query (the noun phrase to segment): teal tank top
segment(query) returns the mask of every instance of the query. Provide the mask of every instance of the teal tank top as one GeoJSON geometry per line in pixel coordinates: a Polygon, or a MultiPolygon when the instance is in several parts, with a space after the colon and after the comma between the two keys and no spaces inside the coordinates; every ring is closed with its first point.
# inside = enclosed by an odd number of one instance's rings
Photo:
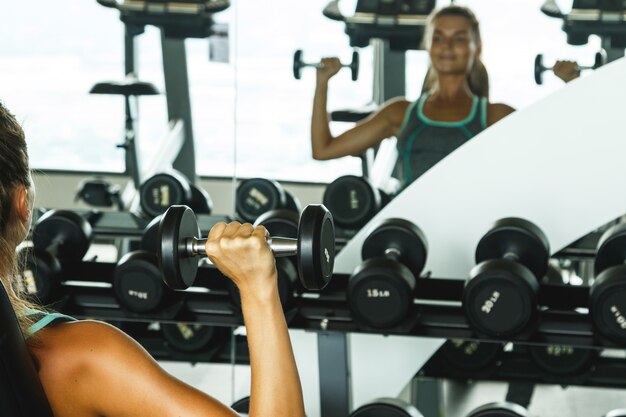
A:
{"type": "Polygon", "coordinates": [[[487,127],[487,98],[474,96],[470,112],[465,119],[453,122],[446,122],[431,120],[425,116],[423,110],[428,94],[424,93],[421,97],[408,107],[403,124],[397,137],[398,160],[394,169],[394,175],[401,183],[403,189],[455,150],[487,127]]]}
{"type": "Polygon", "coordinates": [[[38,310],[28,309],[23,312],[18,314],[20,317],[25,316],[32,316],[32,318],[36,320],[35,323],[28,328],[24,337],[27,339],[32,336],[37,332],[41,330],[46,327],[50,326],[57,323],[65,322],[78,321],[74,318],[60,313],[50,313],[38,310]]]}

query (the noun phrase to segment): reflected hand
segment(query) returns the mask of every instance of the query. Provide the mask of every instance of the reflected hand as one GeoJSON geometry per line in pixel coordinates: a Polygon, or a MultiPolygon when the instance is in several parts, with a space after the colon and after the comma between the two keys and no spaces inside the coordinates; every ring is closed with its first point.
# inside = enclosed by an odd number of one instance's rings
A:
{"type": "Polygon", "coordinates": [[[576,61],[559,60],[555,63],[553,68],[554,74],[565,82],[569,82],[579,77],[580,75],[580,70],[576,61]]]}
{"type": "Polygon", "coordinates": [[[341,63],[339,59],[335,57],[322,58],[320,62],[322,65],[322,67],[317,69],[317,78],[318,82],[323,81],[327,81],[335,75],[342,68],[341,63]]]}

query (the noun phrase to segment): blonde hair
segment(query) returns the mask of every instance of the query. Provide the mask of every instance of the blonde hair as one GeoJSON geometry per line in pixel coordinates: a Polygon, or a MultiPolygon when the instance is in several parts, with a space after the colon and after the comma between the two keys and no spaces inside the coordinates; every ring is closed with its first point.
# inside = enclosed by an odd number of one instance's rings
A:
{"type": "Polygon", "coordinates": [[[25,136],[23,130],[12,114],[0,102],[0,164],[1,168],[0,173],[0,280],[7,293],[13,308],[17,315],[23,334],[32,323],[32,318],[18,313],[33,309],[42,309],[29,300],[23,292],[22,286],[15,285],[15,280],[18,279],[22,264],[16,253],[17,246],[26,234],[23,223],[18,220],[13,208],[13,199],[17,187],[23,186],[28,189],[32,186],[25,136]]]}
{"type": "MultiPolygon", "coordinates": [[[[455,5],[451,5],[434,11],[429,15],[425,29],[424,42],[431,36],[434,29],[434,22],[437,18],[447,16],[458,16],[466,18],[470,25],[475,44],[478,49],[482,51],[482,41],[480,31],[479,23],[474,13],[467,7],[455,5]]],[[[489,97],[489,79],[487,71],[479,55],[477,55],[467,76],[467,79],[470,90],[476,95],[483,97],[489,97]]],[[[427,72],[422,88],[422,92],[430,92],[434,89],[438,82],[438,75],[436,70],[431,65],[427,72]]]]}

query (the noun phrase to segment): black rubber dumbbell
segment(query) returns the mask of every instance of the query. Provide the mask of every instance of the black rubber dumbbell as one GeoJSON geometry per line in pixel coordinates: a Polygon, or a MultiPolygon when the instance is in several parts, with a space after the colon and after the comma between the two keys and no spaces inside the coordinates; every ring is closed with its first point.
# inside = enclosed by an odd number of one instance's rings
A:
{"type": "Polygon", "coordinates": [[[83,181],[79,184],[75,199],[84,201],[86,204],[97,207],[111,207],[116,206],[120,209],[122,209],[120,186],[112,184],[108,181],[102,178],[90,178],[83,181]]]}
{"type": "Polygon", "coordinates": [[[350,414],[350,417],[423,417],[422,415],[416,407],[404,401],[394,398],[380,398],[362,406],[357,409],[350,414]]]}
{"type": "Polygon", "coordinates": [[[141,208],[148,216],[155,217],[164,213],[171,205],[186,205],[193,209],[196,213],[210,214],[212,209],[212,202],[210,197],[206,191],[193,184],[181,173],[175,170],[156,174],[151,177],[142,183],[139,190],[141,208]]]}
{"type": "Polygon", "coordinates": [[[26,260],[18,286],[27,294],[43,304],[47,304],[58,299],[62,280],[62,270],[70,264],[80,262],[88,251],[93,235],[91,223],[85,218],[74,212],[66,210],[49,210],[40,217],[34,227],[32,237],[33,248],[26,256],[26,260]]]}
{"type": "Polygon", "coordinates": [[[179,297],[163,282],[157,259],[158,231],[161,216],[157,216],[145,227],[141,241],[141,249],[130,252],[122,257],[117,263],[114,273],[113,285],[117,300],[124,308],[132,312],[139,313],[157,312],[178,301],[179,297]]]}
{"type": "Polygon", "coordinates": [[[376,188],[368,179],[352,175],[346,175],[336,179],[326,187],[323,198],[323,204],[331,211],[334,220],[337,226],[347,229],[354,230],[358,230],[366,224],[391,200],[390,196],[376,188]]]}
{"type": "Polygon", "coordinates": [[[250,397],[248,396],[240,399],[231,405],[231,408],[235,411],[239,413],[245,414],[249,414],[250,401],[250,397]]]}
{"type": "Polygon", "coordinates": [[[495,367],[499,358],[503,351],[503,345],[500,343],[494,343],[470,340],[452,339],[446,341],[439,350],[445,363],[456,373],[464,375],[470,374],[474,375],[477,371],[487,371],[495,367]]]}
{"type": "MultiPolygon", "coordinates": [[[[543,63],[543,54],[538,54],[535,59],[534,64],[534,78],[537,85],[543,85],[543,72],[548,71],[552,71],[554,67],[545,67],[543,63]]],[[[606,64],[607,60],[607,56],[605,51],[601,50],[595,54],[594,59],[594,64],[591,66],[582,66],[578,65],[577,68],[578,71],[587,70],[594,70],[606,64]]]]}
{"type": "Polygon", "coordinates": [[[527,409],[517,404],[509,402],[498,402],[496,403],[492,403],[486,404],[475,409],[470,412],[466,417],[531,417],[531,416],[527,409]]]}
{"type": "Polygon", "coordinates": [[[495,337],[506,337],[514,335],[527,329],[536,316],[538,308],[539,281],[546,275],[550,252],[547,237],[537,226],[526,220],[518,218],[506,218],[498,221],[480,241],[477,246],[475,257],[477,265],[471,271],[463,292],[463,308],[469,324],[476,332],[495,337]]]}
{"type": "Polygon", "coordinates": [[[626,345],[626,222],[612,227],[603,234],[598,242],[595,263],[595,279],[590,289],[589,300],[590,313],[596,330],[603,336],[622,345],[626,345]]]}
{"type": "MultiPolygon", "coordinates": [[[[319,68],[323,68],[324,65],[320,62],[316,63],[307,63],[303,61],[303,50],[296,50],[294,54],[293,63],[293,72],[294,78],[298,80],[301,79],[301,75],[302,69],[306,67],[319,68]]],[[[341,64],[341,68],[349,68],[351,71],[351,77],[353,81],[356,81],[358,78],[360,62],[359,55],[357,51],[353,51],[352,56],[352,60],[350,64],[341,64]]]]}
{"type": "Polygon", "coordinates": [[[259,178],[253,178],[241,181],[236,191],[236,212],[246,222],[255,222],[259,216],[269,211],[285,209],[299,214],[301,210],[301,206],[299,202],[291,193],[287,192],[281,184],[274,180],[259,178]]]}
{"type": "Polygon", "coordinates": [[[542,370],[550,375],[562,376],[571,375],[580,375],[592,369],[594,363],[599,355],[599,350],[588,348],[575,347],[567,345],[537,345],[535,346],[529,346],[528,351],[531,358],[536,365],[542,370]]]}
{"type": "Polygon", "coordinates": [[[356,268],[349,280],[347,291],[348,304],[356,322],[366,327],[385,328],[396,326],[409,317],[415,310],[413,300],[417,279],[425,266],[427,253],[427,243],[423,233],[417,226],[403,219],[394,218],[383,221],[365,240],[362,247],[362,258],[364,262],[356,268]]]}
{"type": "Polygon", "coordinates": [[[161,323],[161,332],[163,337],[167,344],[172,350],[185,353],[204,353],[214,351],[224,345],[228,338],[229,332],[227,328],[213,326],[196,323],[161,323]]]}

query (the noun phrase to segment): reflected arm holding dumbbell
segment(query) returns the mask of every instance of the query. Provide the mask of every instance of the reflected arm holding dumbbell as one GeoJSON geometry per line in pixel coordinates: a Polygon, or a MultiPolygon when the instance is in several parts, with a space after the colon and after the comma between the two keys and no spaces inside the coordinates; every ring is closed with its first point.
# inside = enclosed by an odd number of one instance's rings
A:
{"type": "Polygon", "coordinates": [[[556,61],[553,67],[553,71],[555,75],[566,83],[580,77],[580,69],[576,61],[560,60],[556,61]]]}

